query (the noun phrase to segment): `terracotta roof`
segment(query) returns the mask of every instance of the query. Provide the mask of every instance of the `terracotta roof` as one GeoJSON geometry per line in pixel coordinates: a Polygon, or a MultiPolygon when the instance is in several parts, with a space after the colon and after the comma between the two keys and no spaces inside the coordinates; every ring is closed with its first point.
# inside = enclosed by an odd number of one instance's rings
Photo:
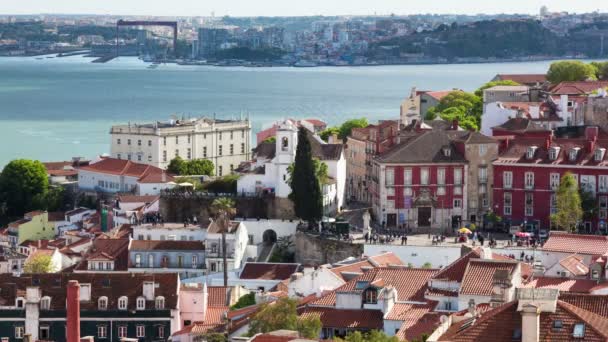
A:
{"type": "Polygon", "coordinates": [[[554,95],[578,95],[589,94],[598,89],[608,87],[608,81],[575,81],[571,82],[567,81],[568,82],[562,82],[558,84],[551,89],[551,93],[554,95]]]}
{"type": "Polygon", "coordinates": [[[397,255],[392,252],[386,252],[381,254],[370,256],[369,255],[368,260],[376,266],[380,267],[384,267],[392,265],[405,265],[402,261],[397,255]]]}
{"type": "Polygon", "coordinates": [[[463,277],[468,264],[471,259],[480,257],[475,251],[470,251],[459,258],[450,264],[443,268],[433,276],[433,280],[442,280],[458,282],[462,282],[463,277]]]}
{"type": "Polygon", "coordinates": [[[114,271],[124,271],[128,270],[129,256],[129,239],[95,239],[81,262],[76,266],[76,270],[88,270],[88,262],[91,260],[103,260],[114,261],[114,271]]]}
{"type": "Polygon", "coordinates": [[[383,314],[381,310],[359,309],[343,309],[316,307],[307,307],[300,312],[299,317],[304,318],[313,317],[318,314],[324,328],[345,328],[368,329],[376,329],[381,330],[383,327],[383,314]]]}
{"type": "Polygon", "coordinates": [[[249,279],[272,280],[284,280],[290,278],[291,275],[297,271],[299,264],[275,263],[267,263],[247,262],[244,266],[239,276],[240,279],[249,279]]]}
{"type": "Polygon", "coordinates": [[[120,195],[116,198],[122,203],[151,203],[157,201],[160,197],[161,196],[155,195],[148,195],[144,196],[132,195],[128,195],[124,194],[126,195],[120,195]]]}
{"type": "Polygon", "coordinates": [[[342,144],[329,144],[322,141],[320,137],[316,135],[312,132],[306,129],[307,136],[311,146],[312,156],[321,160],[338,160],[342,156],[343,146],[342,144]]]}
{"type": "Polygon", "coordinates": [[[130,249],[139,251],[142,250],[190,250],[195,251],[200,250],[204,250],[204,244],[200,241],[182,241],[160,240],[132,240],[130,249]]]}
{"type": "Polygon", "coordinates": [[[423,93],[432,97],[437,100],[441,100],[442,98],[453,92],[458,90],[444,90],[442,91],[427,91],[423,92],[423,93]]]}
{"type": "Polygon", "coordinates": [[[559,262],[560,265],[574,276],[583,276],[589,274],[589,268],[585,264],[582,257],[576,254],[572,254],[561,260],[559,262]]]}
{"type": "Polygon", "coordinates": [[[141,182],[156,183],[165,182],[169,182],[173,180],[172,176],[167,174],[164,170],[150,165],[136,163],[128,160],[109,158],[105,158],[97,162],[80,168],[79,170],[89,171],[92,172],[117,175],[133,177],[137,178],[141,182]],[[162,179],[165,174],[164,181],[162,179]]]}
{"type": "Polygon", "coordinates": [[[328,306],[334,306],[336,301],[336,293],[343,292],[361,292],[361,289],[356,288],[357,282],[363,282],[372,283],[381,281],[383,286],[393,286],[398,292],[398,301],[413,301],[426,302],[424,295],[427,288],[427,282],[437,270],[433,269],[424,269],[401,267],[377,267],[349,281],[345,284],[312,302],[311,305],[328,306]]]}
{"type": "Polygon", "coordinates": [[[404,321],[396,335],[400,340],[413,341],[421,340],[422,335],[431,335],[437,328],[440,322],[441,313],[433,312],[427,312],[421,315],[422,311],[420,312],[414,312],[410,313],[409,318],[404,321]]]}
{"type": "MultiPolygon", "coordinates": [[[[517,302],[511,302],[484,313],[475,320],[467,319],[452,325],[438,340],[443,341],[462,342],[469,341],[513,341],[514,330],[521,330],[521,313],[517,311],[517,302]]],[[[608,321],[600,316],[562,301],[557,301],[556,313],[546,312],[541,312],[540,317],[539,341],[568,341],[577,340],[572,337],[573,328],[575,323],[585,323],[587,327],[583,341],[608,341],[608,321]],[[552,323],[557,320],[562,321],[562,329],[554,329],[552,323]]]]}
{"type": "Polygon", "coordinates": [[[345,277],[346,274],[352,274],[359,275],[363,273],[367,270],[373,268],[374,266],[370,261],[366,260],[359,261],[349,264],[333,267],[330,270],[335,274],[340,277],[344,280],[349,280],[353,277],[345,277]]]}
{"type": "MultiPolygon", "coordinates": [[[[82,284],[91,284],[91,301],[80,301],[81,310],[86,311],[91,310],[96,311],[99,297],[106,296],[108,300],[108,310],[116,310],[118,299],[122,296],[128,296],[128,310],[136,310],[136,298],[143,295],[143,283],[149,281],[159,284],[155,289],[155,296],[163,296],[165,300],[165,306],[167,310],[178,308],[178,276],[174,273],[159,273],[155,274],[131,273],[51,273],[49,274],[24,274],[19,277],[4,275],[3,280],[0,284],[0,301],[5,300],[10,303],[14,303],[17,291],[25,291],[27,287],[37,283],[40,288],[42,296],[51,296],[51,310],[65,310],[67,284],[69,280],[76,280],[82,284]]],[[[147,307],[153,308],[155,301],[148,301],[147,307]]]]}
{"type": "Polygon", "coordinates": [[[410,163],[431,162],[454,163],[465,163],[466,159],[453,146],[451,137],[445,130],[432,130],[425,131],[410,139],[403,143],[397,145],[378,157],[377,160],[384,163],[410,163]],[[443,151],[444,147],[450,148],[450,153],[447,157],[443,151]]]}
{"type": "Polygon", "coordinates": [[[608,318],[608,296],[604,295],[594,295],[574,293],[560,293],[559,300],[566,302],[572,305],[587,311],[592,312],[596,314],[605,318],[608,318]]]}
{"type": "Polygon", "coordinates": [[[49,212],[48,215],[48,221],[51,222],[64,221],[65,219],[65,212],[60,211],[56,211],[54,212],[49,212]]]}
{"type": "Polygon", "coordinates": [[[599,283],[593,280],[587,279],[573,279],[569,278],[549,277],[536,277],[529,282],[525,284],[525,287],[557,289],[563,292],[588,293],[599,283]]]}
{"type": "Polygon", "coordinates": [[[533,120],[526,118],[519,117],[515,118],[511,118],[506,121],[502,124],[491,128],[493,130],[501,130],[520,133],[530,132],[543,131],[549,132],[550,130],[544,127],[540,124],[533,120]]]}
{"type": "Polygon", "coordinates": [[[463,278],[459,293],[462,295],[476,295],[487,296],[492,295],[494,277],[500,274],[501,271],[506,271],[512,276],[518,265],[518,262],[514,261],[499,261],[480,259],[472,259],[469,262],[463,278]]]}
{"type": "Polygon", "coordinates": [[[542,84],[547,82],[546,74],[498,74],[494,79],[503,80],[510,80],[520,84],[531,85],[538,84],[536,83],[542,84]]]}
{"type": "Polygon", "coordinates": [[[226,307],[229,303],[230,288],[225,287],[221,286],[210,286],[207,288],[208,294],[208,306],[215,306],[226,307]]]}
{"type": "Polygon", "coordinates": [[[573,253],[592,255],[603,255],[608,253],[608,236],[592,235],[587,235],[573,234],[562,232],[558,232],[552,231],[542,248],[546,251],[573,253]]]}

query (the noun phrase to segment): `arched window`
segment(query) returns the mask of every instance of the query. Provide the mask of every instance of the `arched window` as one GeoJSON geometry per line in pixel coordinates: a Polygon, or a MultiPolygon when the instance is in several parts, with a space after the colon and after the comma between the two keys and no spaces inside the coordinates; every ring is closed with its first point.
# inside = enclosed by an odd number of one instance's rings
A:
{"type": "Polygon", "coordinates": [[[155,308],[158,310],[163,310],[165,307],[165,298],[161,296],[157,296],[155,299],[155,308]]]}
{"type": "Polygon", "coordinates": [[[145,310],[146,304],[146,299],[143,297],[138,297],[136,302],[136,306],[137,310],[145,310]]]}
{"type": "Polygon", "coordinates": [[[125,296],[123,296],[118,299],[118,309],[121,310],[127,310],[128,304],[128,298],[125,296]]]}
{"type": "Polygon", "coordinates": [[[287,137],[283,137],[281,141],[281,145],[282,151],[288,151],[289,141],[287,137]]]}
{"type": "Polygon", "coordinates": [[[98,309],[101,310],[107,310],[108,304],[108,298],[104,296],[100,297],[99,296],[98,303],[98,309]]]}
{"type": "Polygon", "coordinates": [[[41,310],[50,310],[51,297],[46,296],[42,298],[40,302],[40,306],[41,310]]]}

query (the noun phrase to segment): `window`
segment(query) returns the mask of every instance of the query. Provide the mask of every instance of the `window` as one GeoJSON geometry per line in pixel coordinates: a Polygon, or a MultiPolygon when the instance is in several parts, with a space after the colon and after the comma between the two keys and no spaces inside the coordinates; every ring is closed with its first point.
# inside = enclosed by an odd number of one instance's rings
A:
{"type": "Polygon", "coordinates": [[[600,196],[599,199],[599,218],[602,219],[607,219],[608,217],[608,196],[600,196]]]}
{"type": "Polygon", "coordinates": [[[525,196],[525,216],[532,216],[533,214],[533,194],[531,193],[526,193],[525,196]]]}
{"type": "Polygon", "coordinates": [[[188,159],[190,160],[192,156],[191,149],[192,148],[187,148],[187,159],[188,159]]]}
{"type": "Polygon", "coordinates": [[[121,155],[119,152],[117,155],[117,159],[121,160],[119,159],[121,159],[121,155]]]}
{"type": "Polygon", "coordinates": [[[178,266],[176,267],[181,268],[184,266],[184,259],[183,255],[179,255],[177,258],[177,262],[178,266]]]}
{"type": "Polygon", "coordinates": [[[160,338],[164,338],[165,334],[165,327],[163,326],[158,326],[157,331],[157,337],[160,338]]]}
{"type": "Polygon", "coordinates": [[[203,148],[203,157],[206,158],[207,156],[207,148],[205,145],[203,148]]]}
{"type": "Polygon", "coordinates": [[[421,168],[421,173],[420,175],[421,179],[420,181],[421,185],[428,185],[429,183],[429,169],[427,168],[421,168]]]}
{"type": "Polygon", "coordinates": [[[245,131],[243,130],[241,130],[241,138],[244,138],[245,136],[245,131]]]}
{"type": "Polygon", "coordinates": [[[552,160],[556,160],[559,153],[560,149],[559,147],[551,147],[549,150],[549,159],[552,160]]]}
{"type": "MultiPolygon", "coordinates": [[[[148,267],[153,268],[154,266],[154,256],[153,254],[149,254],[148,257],[148,267]]],[[[164,240],[163,238],[162,240],[164,240]]]]}
{"type": "Polygon", "coordinates": [[[537,148],[537,146],[531,146],[527,148],[526,158],[529,159],[533,159],[534,157],[535,152],[537,148]]]}
{"type": "Polygon", "coordinates": [[[148,146],[151,147],[152,145],[152,141],[150,140],[148,140],[148,146]]]}
{"type": "Polygon", "coordinates": [[[222,176],[223,174],[223,167],[220,165],[218,168],[219,172],[218,170],[218,176],[222,176]]]}
{"type": "Polygon", "coordinates": [[[119,326],[118,329],[118,337],[121,338],[126,338],[127,336],[127,326],[119,326]]]}
{"type": "Polygon", "coordinates": [[[164,297],[160,296],[155,298],[155,308],[158,310],[163,310],[165,307],[165,301],[164,297]]]}
{"type": "Polygon", "coordinates": [[[98,309],[104,311],[102,310],[107,310],[108,304],[108,298],[104,296],[100,297],[99,296],[98,303],[98,309]]]}
{"type": "Polygon", "coordinates": [[[487,152],[487,145],[482,145],[484,144],[480,145],[479,146],[479,154],[480,156],[484,156],[487,152]]]}
{"type": "Polygon", "coordinates": [[[221,145],[219,145],[218,154],[220,156],[222,156],[223,150],[223,146],[221,145]]]}
{"type": "Polygon", "coordinates": [[[440,185],[445,185],[445,168],[439,168],[437,171],[437,184],[440,185]]]}
{"type": "Polygon", "coordinates": [[[131,139],[128,139],[127,142],[128,145],[131,145],[131,139]]]}
{"type": "Polygon", "coordinates": [[[244,155],[245,151],[245,143],[241,143],[241,153],[243,153],[244,155]]]}
{"type": "Polygon", "coordinates": [[[578,156],[578,151],[581,149],[579,148],[572,148],[570,151],[569,156],[569,160],[572,162],[576,161],[576,160],[578,156]]]}
{"type": "Polygon", "coordinates": [[[234,145],[232,144],[230,144],[230,155],[234,155],[234,145]]]}
{"type": "Polygon", "coordinates": [[[50,337],[50,327],[47,325],[41,325],[39,331],[39,339],[42,340],[48,340],[50,337]]]}
{"type": "Polygon", "coordinates": [[[456,169],[454,169],[454,184],[457,185],[462,185],[462,169],[458,168],[456,169]]]}
{"type": "Polygon", "coordinates": [[[512,211],[512,194],[510,193],[504,193],[503,206],[504,215],[511,215],[512,211]]]}
{"type": "Polygon", "coordinates": [[[138,146],[141,146],[142,144],[141,140],[138,140],[138,146]]]}
{"type": "Polygon", "coordinates": [[[387,186],[393,186],[394,184],[394,169],[392,168],[387,168],[385,172],[385,176],[386,178],[385,182],[387,186]]]}
{"type": "Polygon", "coordinates": [[[179,149],[176,149],[175,152],[175,157],[179,157],[179,149]]]}
{"type": "Polygon", "coordinates": [[[136,309],[139,310],[145,310],[146,305],[146,301],[144,297],[138,297],[136,301],[136,309]]]}
{"type": "Polygon", "coordinates": [[[550,176],[550,189],[555,191],[556,190],[559,188],[560,182],[560,174],[558,173],[551,173],[550,176]]]}
{"type": "Polygon", "coordinates": [[[222,132],[219,132],[219,138],[218,138],[221,142],[222,138],[222,132]]]}
{"type": "Polygon", "coordinates": [[[50,306],[51,298],[47,296],[46,296],[41,299],[40,306],[41,310],[50,310],[50,306]]]}
{"type": "Polygon", "coordinates": [[[457,209],[462,208],[462,200],[460,199],[454,199],[453,202],[453,208],[457,209]]]}
{"type": "Polygon", "coordinates": [[[166,146],[167,142],[167,138],[165,137],[163,137],[163,145],[166,146]]]}
{"type": "Polygon", "coordinates": [[[25,330],[24,326],[16,326],[15,329],[15,338],[20,339],[22,339],[24,335],[25,331],[25,330]]]}
{"type": "Polygon", "coordinates": [[[513,173],[510,171],[504,171],[503,174],[503,188],[507,189],[511,189],[512,188],[513,180],[513,173]]]}
{"type": "Polygon", "coordinates": [[[145,326],[143,325],[137,325],[136,328],[136,336],[137,338],[141,338],[145,337],[145,326]]]}
{"type": "Polygon", "coordinates": [[[121,143],[121,139],[117,139],[117,144],[120,145],[121,143]]]}
{"type": "Polygon", "coordinates": [[[179,144],[179,136],[176,136],[175,139],[175,143],[178,144],[179,144]]]}
{"type": "Polygon", "coordinates": [[[105,325],[101,325],[97,327],[97,337],[100,338],[107,338],[107,326],[105,325]]]}
{"type": "Polygon", "coordinates": [[[127,156],[127,160],[129,160],[129,162],[132,158],[132,155],[129,153],[127,156]]]}
{"type": "Polygon", "coordinates": [[[409,186],[413,185],[412,184],[412,170],[410,169],[404,169],[404,185],[409,186]]]}
{"type": "Polygon", "coordinates": [[[364,292],[364,303],[367,304],[376,304],[377,302],[377,290],[373,289],[369,289],[364,292]]]}
{"type": "Polygon", "coordinates": [[[118,303],[118,309],[121,310],[127,310],[128,300],[129,299],[125,296],[123,296],[119,298],[118,303]]]}
{"type": "Polygon", "coordinates": [[[594,154],[594,158],[596,162],[601,162],[603,159],[606,149],[604,148],[599,148],[595,150],[594,154]]]}
{"type": "Polygon", "coordinates": [[[551,194],[550,201],[550,213],[552,214],[556,214],[557,212],[557,195],[555,194],[551,194]]]}
{"type": "Polygon", "coordinates": [[[576,323],[574,326],[573,333],[573,337],[576,338],[584,338],[585,336],[585,324],[583,323],[576,323]]]}
{"type": "Polygon", "coordinates": [[[601,192],[608,192],[608,175],[602,175],[598,176],[598,191],[601,192]]]}
{"type": "Polygon", "coordinates": [[[191,259],[192,267],[192,268],[196,269],[198,265],[198,256],[196,255],[192,255],[192,261],[191,259]]]}
{"type": "Polygon", "coordinates": [[[532,172],[526,172],[525,175],[525,188],[528,189],[533,189],[534,187],[534,173],[532,172]]]}
{"type": "Polygon", "coordinates": [[[187,136],[187,143],[191,143],[191,136],[189,133],[187,136]]]}
{"type": "Polygon", "coordinates": [[[165,150],[163,150],[163,162],[167,162],[167,151],[165,150]]]}
{"type": "Polygon", "coordinates": [[[480,183],[487,183],[488,179],[487,168],[485,167],[480,167],[478,170],[478,178],[480,183]]]}
{"type": "Polygon", "coordinates": [[[413,196],[413,191],[411,187],[405,187],[404,190],[404,196],[409,197],[413,196]]]}
{"type": "Polygon", "coordinates": [[[136,268],[140,268],[142,266],[141,263],[141,254],[136,254],[135,257],[135,266],[136,268]]]}

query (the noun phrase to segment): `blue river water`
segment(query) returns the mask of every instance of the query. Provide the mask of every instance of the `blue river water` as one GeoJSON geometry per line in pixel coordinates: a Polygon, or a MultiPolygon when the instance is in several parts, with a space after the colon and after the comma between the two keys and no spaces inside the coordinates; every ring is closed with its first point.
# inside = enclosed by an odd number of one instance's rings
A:
{"type": "Polygon", "coordinates": [[[457,88],[472,91],[498,73],[544,73],[551,62],[354,67],[284,68],[258,68],[161,65],[153,70],[137,58],[120,58],[105,64],[90,63],[91,59],[79,56],[61,58],[8,57],[0,59],[0,167],[15,158],[30,158],[45,161],[68,160],[73,156],[92,157],[109,152],[109,129],[112,124],[161,120],[168,120],[171,114],[190,116],[213,116],[227,118],[249,115],[255,131],[281,118],[318,118],[334,124],[353,117],[366,117],[371,120],[398,118],[400,102],[409,94],[411,88],[439,90],[457,88]]]}

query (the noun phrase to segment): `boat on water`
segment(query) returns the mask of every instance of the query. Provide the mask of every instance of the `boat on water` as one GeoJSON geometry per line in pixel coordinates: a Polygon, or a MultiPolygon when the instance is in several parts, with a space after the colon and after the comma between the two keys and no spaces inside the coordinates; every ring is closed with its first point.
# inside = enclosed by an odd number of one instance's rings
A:
{"type": "Polygon", "coordinates": [[[304,61],[299,61],[294,64],[294,67],[314,67],[318,66],[317,63],[310,61],[302,60],[304,61]]]}
{"type": "Polygon", "coordinates": [[[148,65],[147,69],[154,69],[158,68],[159,65],[157,64],[150,64],[152,65],[148,65]]]}

